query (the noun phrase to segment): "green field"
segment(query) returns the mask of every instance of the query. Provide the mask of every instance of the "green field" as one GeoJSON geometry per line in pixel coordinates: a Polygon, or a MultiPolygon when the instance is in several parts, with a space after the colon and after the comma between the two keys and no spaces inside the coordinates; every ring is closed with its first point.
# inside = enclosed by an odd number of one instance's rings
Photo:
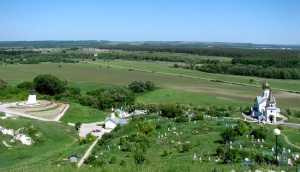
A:
{"type": "MultiPolygon", "coordinates": [[[[149,102],[149,96],[151,102],[167,102],[169,101],[181,103],[189,103],[196,104],[197,102],[207,104],[216,103],[225,105],[229,104],[237,106],[252,106],[256,96],[261,94],[261,84],[264,79],[260,78],[258,86],[256,87],[243,86],[209,81],[206,79],[199,79],[203,77],[213,79],[223,80],[241,83],[248,83],[250,78],[238,76],[210,74],[196,71],[170,68],[170,63],[164,62],[144,62],[124,61],[118,60],[109,62],[100,60],[95,62],[74,64],[56,63],[44,63],[36,65],[1,65],[0,72],[2,74],[1,78],[6,81],[11,85],[15,85],[23,81],[32,81],[34,77],[40,74],[51,74],[62,79],[68,79],[69,85],[78,87],[85,91],[96,89],[100,87],[107,87],[113,85],[127,85],[133,81],[145,81],[149,80],[153,81],[163,94],[167,94],[168,90],[173,90],[174,94],[169,96],[157,96],[157,92],[142,95],[137,98],[140,101],[144,101],[149,102]],[[186,94],[192,94],[194,98],[187,97],[186,94]],[[146,72],[137,70],[136,69],[148,70],[146,72]],[[177,98],[182,96],[186,99],[177,98]],[[117,66],[125,67],[124,68],[116,67],[117,66]],[[133,69],[135,70],[128,70],[128,68],[133,69]],[[58,67],[59,64],[63,67],[58,67]]],[[[274,90],[273,94],[276,98],[278,107],[300,110],[300,94],[291,93],[274,90]]],[[[267,81],[273,87],[283,89],[290,89],[298,91],[300,81],[292,80],[277,80],[271,79],[267,81]]]]}

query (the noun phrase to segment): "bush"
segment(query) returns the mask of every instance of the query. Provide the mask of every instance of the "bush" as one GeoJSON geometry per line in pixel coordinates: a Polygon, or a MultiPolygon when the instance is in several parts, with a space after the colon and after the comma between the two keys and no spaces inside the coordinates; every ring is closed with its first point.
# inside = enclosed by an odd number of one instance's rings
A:
{"type": "Polygon", "coordinates": [[[220,146],[216,149],[216,154],[218,155],[222,155],[223,156],[225,152],[224,148],[220,146]]]}
{"type": "Polygon", "coordinates": [[[159,124],[157,124],[156,127],[156,129],[161,129],[162,126],[159,124]]]}
{"type": "Polygon", "coordinates": [[[235,130],[238,135],[242,136],[246,130],[247,129],[247,125],[242,121],[239,121],[237,125],[236,127],[235,125],[235,130]]]}
{"type": "Polygon", "coordinates": [[[163,156],[168,156],[169,155],[169,151],[168,150],[164,150],[163,153],[162,157],[163,156]]]}
{"type": "Polygon", "coordinates": [[[148,122],[143,122],[140,121],[137,123],[138,127],[138,131],[147,135],[147,134],[151,134],[154,130],[154,125],[148,122]]]}
{"type": "Polygon", "coordinates": [[[42,94],[53,95],[63,93],[66,89],[67,81],[62,81],[60,80],[56,77],[49,74],[44,74],[40,75],[36,76],[33,81],[34,83],[35,88],[37,91],[38,92],[42,94]]]}
{"type": "Polygon", "coordinates": [[[203,114],[200,114],[200,113],[192,117],[192,119],[193,121],[198,120],[204,120],[204,118],[203,114]]]}
{"type": "Polygon", "coordinates": [[[266,135],[264,131],[261,130],[263,129],[255,129],[249,134],[254,135],[254,138],[265,139],[266,139],[266,135]]]}
{"type": "Polygon", "coordinates": [[[225,154],[225,162],[227,162],[229,160],[235,163],[241,161],[242,158],[240,154],[238,149],[229,149],[225,154]]]}
{"type": "Polygon", "coordinates": [[[25,81],[17,85],[17,89],[18,88],[25,90],[29,90],[33,88],[34,88],[34,83],[33,82],[25,81]]]}
{"type": "Polygon", "coordinates": [[[183,152],[187,152],[194,147],[193,144],[189,143],[185,143],[183,144],[182,145],[181,150],[182,154],[183,152]]]}
{"type": "Polygon", "coordinates": [[[126,167],[127,166],[127,162],[125,160],[121,160],[120,165],[121,166],[126,167]]]}
{"type": "Polygon", "coordinates": [[[110,164],[114,164],[118,162],[116,157],[114,155],[109,162],[110,164]]]}
{"type": "Polygon", "coordinates": [[[264,158],[265,157],[261,154],[256,154],[254,158],[256,163],[261,164],[265,161],[264,158]]]}
{"type": "Polygon", "coordinates": [[[226,143],[226,141],[234,141],[236,138],[237,134],[235,130],[230,127],[227,127],[223,132],[222,131],[220,135],[226,143]]]}
{"type": "Polygon", "coordinates": [[[189,122],[189,121],[188,117],[182,115],[180,116],[177,118],[176,118],[175,122],[189,122]]]}
{"type": "Polygon", "coordinates": [[[142,152],[144,151],[140,149],[136,149],[135,153],[134,154],[134,159],[136,164],[141,164],[145,163],[147,159],[146,160],[146,155],[142,152]]]}

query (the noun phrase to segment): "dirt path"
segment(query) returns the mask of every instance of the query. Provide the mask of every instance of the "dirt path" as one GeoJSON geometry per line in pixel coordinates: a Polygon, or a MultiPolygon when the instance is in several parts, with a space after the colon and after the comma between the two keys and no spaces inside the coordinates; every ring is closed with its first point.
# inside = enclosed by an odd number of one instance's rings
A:
{"type": "Polygon", "coordinates": [[[102,135],[105,133],[107,133],[111,131],[109,130],[103,130],[105,129],[101,130],[99,137],[97,138],[89,148],[84,155],[80,160],[77,165],[78,167],[78,168],[83,164],[84,160],[88,157],[90,153],[93,149],[94,147],[97,143],[100,138],[101,140],[102,135]]]}
{"type": "Polygon", "coordinates": [[[284,140],[289,144],[294,147],[298,149],[300,149],[300,147],[291,143],[286,135],[282,134],[280,134],[284,136],[284,140]]]}

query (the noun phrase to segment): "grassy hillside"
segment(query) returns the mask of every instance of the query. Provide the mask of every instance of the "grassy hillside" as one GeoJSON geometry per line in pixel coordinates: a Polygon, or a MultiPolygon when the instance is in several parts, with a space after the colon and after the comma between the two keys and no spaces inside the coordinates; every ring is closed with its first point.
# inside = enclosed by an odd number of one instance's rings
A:
{"type": "Polygon", "coordinates": [[[21,117],[16,120],[12,119],[0,119],[0,126],[7,128],[16,130],[23,127],[27,128],[32,125],[37,131],[42,134],[44,141],[38,141],[33,145],[29,146],[23,145],[17,142],[13,143],[9,141],[13,138],[10,136],[3,136],[1,133],[0,142],[1,142],[0,147],[0,171],[32,171],[28,169],[34,169],[39,170],[48,166],[54,166],[66,164],[70,164],[67,159],[68,155],[76,153],[80,155],[83,155],[89,145],[79,145],[77,138],[78,138],[77,133],[74,127],[55,122],[45,122],[41,121],[22,118],[21,117]],[[2,143],[3,141],[14,147],[8,148],[2,143]]]}
{"type": "MultiPolygon", "coordinates": [[[[219,146],[224,146],[225,151],[229,149],[229,145],[222,143],[220,133],[225,130],[225,128],[237,123],[235,120],[216,120],[215,118],[211,121],[208,117],[203,121],[178,123],[171,119],[164,118],[157,116],[146,116],[139,119],[143,121],[147,121],[156,126],[161,126],[161,128],[156,128],[154,132],[149,137],[151,143],[146,152],[147,163],[143,165],[135,165],[134,160],[134,150],[130,151],[123,151],[124,145],[121,145],[121,149],[117,148],[120,144],[120,138],[126,136],[132,139],[138,137],[137,122],[133,122],[118,131],[112,132],[113,138],[106,144],[101,147],[95,147],[92,156],[98,156],[98,160],[103,160],[106,164],[102,169],[106,169],[108,171],[126,171],[139,169],[141,171],[212,171],[213,169],[217,169],[227,171],[236,170],[240,170],[244,171],[250,168],[241,166],[241,161],[228,165],[223,163],[223,160],[215,163],[216,149],[219,146]],[[188,142],[192,144],[193,148],[186,152],[182,152],[182,147],[174,145],[174,142],[184,143],[188,142]],[[117,163],[113,164],[109,162],[113,156],[117,157],[117,163]],[[128,166],[124,167],[119,165],[121,160],[125,160],[128,166]],[[194,154],[202,159],[202,163],[197,160],[193,160],[194,154]],[[176,127],[176,130],[168,130],[174,127],[176,127]],[[165,138],[159,138],[159,136],[163,135],[165,138]],[[166,150],[169,154],[164,154],[166,150]],[[210,156],[211,161],[208,160],[210,156]],[[175,134],[176,131],[179,135],[175,134]]],[[[240,136],[235,140],[241,143],[232,145],[234,149],[240,149],[240,144],[242,145],[244,150],[250,154],[246,156],[251,159],[251,153],[262,154],[263,150],[269,152],[274,145],[275,137],[272,133],[275,126],[269,125],[262,126],[255,123],[248,126],[244,135],[240,136]],[[251,142],[250,130],[258,129],[263,127],[266,132],[267,136],[264,143],[251,142]],[[264,148],[260,148],[262,144],[264,148]],[[247,134],[249,138],[246,137],[247,134]]],[[[284,139],[283,136],[279,136],[280,151],[284,147],[295,153],[298,149],[289,145],[284,139]]],[[[285,134],[292,133],[299,133],[293,135],[294,139],[300,140],[299,131],[296,129],[285,127],[281,132],[285,134]]],[[[254,169],[274,169],[274,166],[261,166],[256,164],[254,169]]],[[[295,170],[295,167],[283,166],[277,169],[291,170],[295,170]]],[[[86,169],[90,165],[84,165],[82,169],[86,169]]],[[[282,155],[286,157],[290,155],[282,155]]]]}
{"type": "Polygon", "coordinates": [[[91,123],[95,122],[104,121],[104,120],[107,115],[102,111],[89,107],[83,106],[79,104],[75,103],[71,103],[69,108],[66,112],[64,116],[59,120],[61,121],[65,121],[73,123],[79,122],[86,123],[91,123]]]}

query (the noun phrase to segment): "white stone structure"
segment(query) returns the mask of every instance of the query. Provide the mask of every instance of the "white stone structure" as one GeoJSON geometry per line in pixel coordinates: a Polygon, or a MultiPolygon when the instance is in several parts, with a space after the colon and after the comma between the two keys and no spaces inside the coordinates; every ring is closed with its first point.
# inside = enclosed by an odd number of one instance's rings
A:
{"type": "Polygon", "coordinates": [[[250,110],[253,117],[257,117],[260,123],[261,122],[268,122],[272,123],[276,122],[276,117],[279,117],[280,109],[278,108],[276,108],[276,102],[275,97],[273,97],[271,88],[270,87],[266,80],[262,85],[262,96],[257,96],[255,100],[254,105],[250,110]]]}
{"type": "Polygon", "coordinates": [[[129,122],[125,119],[122,119],[115,116],[114,110],[112,107],[111,111],[112,111],[109,117],[106,117],[105,122],[105,129],[114,129],[117,125],[118,124],[124,125],[128,123],[129,122]]]}
{"type": "Polygon", "coordinates": [[[26,103],[27,104],[36,104],[37,103],[36,99],[36,95],[31,95],[31,93],[28,97],[28,99],[26,103]]]}

